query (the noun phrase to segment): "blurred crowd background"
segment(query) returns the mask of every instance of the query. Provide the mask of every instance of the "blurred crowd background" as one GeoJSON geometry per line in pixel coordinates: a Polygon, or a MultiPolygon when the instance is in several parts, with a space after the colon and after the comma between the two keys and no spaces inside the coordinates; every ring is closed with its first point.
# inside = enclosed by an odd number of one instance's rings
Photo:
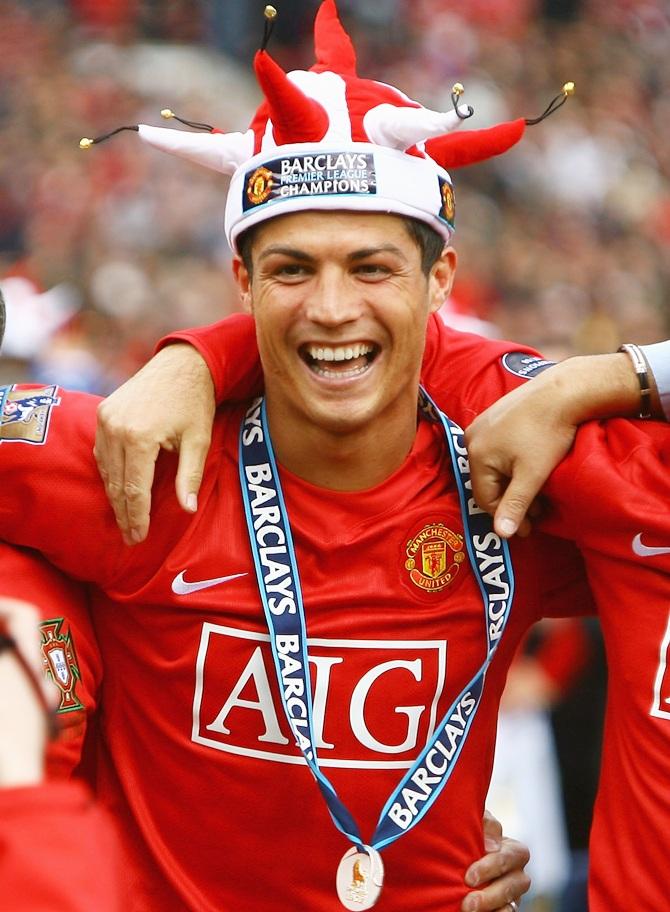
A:
{"type": "MultiPolygon", "coordinates": [[[[9,305],[9,329],[3,371],[106,393],[136,369],[161,335],[173,328],[211,322],[237,308],[222,231],[226,179],[142,146],[136,135],[126,132],[85,153],[78,148],[78,139],[139,122],[162,124],[159,111],[166,106],[185,118],[233,130],[245,129],[259,99],[250,61],[263,36],[263,1],[251,0],[1,0],[0,11],[0,283],[9,305]]],[[[448,110],[452,83],[461,81],[476,112],[467,129],[541,112],[567,79],[576,82],[577,94],[553,117],[528,129],[521,143],[502,158],[456,171],[458,275],[449,319],[534,345],[550,356],[613,350],[622,341],[652,342],[668,335],[670,321],[670,5],[659,0],[340,0],[341,14],[359,53],[359,73],[393,83],[428,106],[448,110]]],[[[317,0],[282,0],[270,51],[287,68],[306,68],[313,62],[311,31],[317,0]]]]}

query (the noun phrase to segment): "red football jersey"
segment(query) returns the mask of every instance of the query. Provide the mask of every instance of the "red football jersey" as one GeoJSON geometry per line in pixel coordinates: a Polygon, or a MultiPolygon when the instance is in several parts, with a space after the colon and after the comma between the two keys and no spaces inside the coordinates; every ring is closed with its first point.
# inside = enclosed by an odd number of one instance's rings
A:
{"type": "MultiPolygon", "coordinates": [[[[173,495],[175,459],[168,453],[160,458],[148,541],[131,549],[123,545],[92,460],[96,400],[83,394],[15,389],[9,393],[19,419],[3,424],[0,463],[11,482],[0,494],[0,537],[36,548],[70,575],[98,584],[92,617],[104,671],[99,688],[96,784],[98,796],[120,822],[126,875],[133,896],[132,909],[199,910],[244,909],[283,912],[297,908],[339,911],[333,875],[348,844],[332,823],[312,776],[292,741],[282,710],[244,522],[237,468],[237,436],[243,408],[218,413],[197,515],[183,514],[173,495]]],[[[413,451],[394,475],[372,490],[353,493],[323,491],[281,470],[302,578],[314,699],[314,724],[322,766],[368,838],[387,797],[458,693],[471,679],[485,657],[484,608],[475,577],[461,555],[463,530],[451,469],[439,428],[421,421],[413,451]]],[[[518,591],[508,627],[489,671],[483,700],[447,789],[417,828],[384,851],[387,879],[379,910],[456,911],[464,894],[463,872],[483,852],[481,820],[493,753],[497,706],[507,667],[522,634],[541,611],[556,615],[588,604],[578,560],[567,544],[540,536],[513,544],[518,591]]],[[[79,655],[95,663],[94,652],[76,644],[79,655]]]]}
{"type": "Polygon", "coordinates": [[[120,859],[114,831],[106,814],[94,804],[88,792],[80,782],[54,782],[33,787],[0,789],[0,881],[2,885],[3,907],[12,912],[82,912],[124,912],[128,908],[121,894],[120,859]]]}
{"type": "Polygon", "coordinates": [[[553,475],[548,490],[557,509],[549,527],[575,540],[583,553],[602,626],[608,662],[608,694],[600,785],[594,813],[590,858],[590,912],[609,912],[635,905],[653,912],[666,912],[669,886],[665,845],[670,819],[670,429],[665,423],[617,421],[587,425],[579,431],[574,450],[553,475]]]}

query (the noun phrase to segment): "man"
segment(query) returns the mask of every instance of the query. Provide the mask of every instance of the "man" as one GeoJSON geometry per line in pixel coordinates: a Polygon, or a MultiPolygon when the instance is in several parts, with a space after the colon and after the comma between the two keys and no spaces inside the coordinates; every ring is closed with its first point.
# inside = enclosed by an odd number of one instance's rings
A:
{"type": "MultiPolygon", "coordinates": [[[[37,631],[38,611],[28,602],[5,598],[0,599],[0,683],[3,697],[0,707],[0,872],[5,904],[15,912],[47,912],[56,908],[69,912],[119,912],[126,908],[122,899],[120,868],[115,834],[106,815],[95,805],[81,781],[46,780],[43,767],[46,734],[45,701],[54,706],[56,687],[43,685],[42,662],[37,631]]],[[[33,596],[42,601],[46,592],[52,605],[69,611],[81,598],[74,583],[69,583],[36,556],[1,546],[0,553],[3,570],[22,579],[21,590],[25,598],[33,596]]]]}
{"type": "MultiPolygon", "coordinates": [[[[604,636],[608,665],[608,694],[600,785],[595,807],[590,847],[589,907],[594,912],[624,909],[631,886],[641,907],[660,912],[667,906],[667,879],[664,875],[663,837],[670,815],[668,796],[668,763],[670,704],[668,665],[670,590],[670,428],[662,423],[610,421],[581,428],[573,451],[553,473],[545,490],[553,507],[545,526],[576,541],[584,556],[604,636]]],[[[499,518],[516,513],[504,498],[513,466],[520,466],[521,511],[545,480],[531,475],[525,464],[528,456],[519,445],[532,425],[534,415],[547,402],[530,383],[502,400],[470,427],[472,449],[480,463],[479,501],[499,518]]],[[[656,374],[664,384],[670,369],[670,359],[663,350],[653,346],[649,352],[656,374]]]]}
{"type": "MultiPolygon", "coordinates": [[[[53,390],[31,428],[3,428],[0,462],[15,482],[0,496],[0,533],[14,543],[34,546],[65,571],[99,585],[93,612],[105,669],[97,772],[99,793],[116,812],[136,905],[159,908],[368,908],[379,898],[379,909],[457,909],[463,899],[462,873],[481,848],[481,814],[491,762],[497,701],[513,649],[540,606],[555,614],[572,598],[589,607],[571,549],[513,544],[518,574],[514,612],[509,611],[514,580],[506,551],[470,497],[467,461],[460,432],[423,399],[417,427],[418,377],[429,315],[439,308],[452,281],[451,208],[448,176],[429,159],[340,136],[274,145],[286,124],[305,124],[284,114],[302,100],[264,57],[262,67],[272,120],[253,132],[261,151],[234,172],[227,219],[238,287],[254,315],[263,362],[266,400],[220,411],[196,516],[183,514],[171,499],[174,459],[159,464],[155,502],[156,518],[147,541],[130,551],[121,545],[90,460],[96,401],[53,390]],[[389,874],[382,895],[381,850],[389,874]],[[198,806],[197,820],[183,810],[198,806]]],[[[319,110],[307,104],[309,129],[324,137],[319,110]]],[[[16,387],[5,394],[14,403],[26,394],[16,387]]],[[[370,128],[378,136],[389,135],[372,117],[370,128]]],[[[234,146],[246,156],[250,136],[234,146]]],[[[466,400],[454,404],[463,415],[471,407],[466,400]]]]}
{"type": "MultiPolygon", "coordinates": [[[[416,443],[416,374],[428,308],[440,306],[440,283],[450,280],[449,258],[439,262],[430,281],[422,272],[419,248],[397,216],[343,213],[335,217],[342,241],[335,243],[331,214],[305,212],[270,219],[259,228],[253,245],[254,280],[238,261],[238,281],[253,303],[268,364],[268,423],[274,432],[299,563],[307,568],[302,579],[316,679],[315,736],[327,769],[367,833],[416,749],[486,656],[480,593],[461,555],[464,549],[458,507],[444,460],[441,431],[422,419],[416,443]],[[365,296],[364,342],[378,353],[375,369],[339,379],[316,372],[304,362],[305,349],[327,340],[328,306],[323,296],[310,294],[315,282],[344,279],[365,296]],[[449,650],[447,681],[443,682],[446,636],[455,622],[467,648],[449,650]],[[360,568],[342,592],[339,582],[358,553],[360,568]],[[345,493],[334,492],[338,463],[347,465],[345,493]],[[402,548],[382,573],[391,535],[402,548]],[[453,583],[453,620],[444,608],[453,583]],[[380,435],[392,426],[387,447],[379,447],[380,435]],[[294,447],[300,435],[308,437],[308,447],[294,447]]],[[[146,543],[129,552],[119,541],[90,457],[96,401],[64,393],[43,418],[44,446],[25,446],[19,437],[0,446],[0,461],[16,482],[2,499],[2,536],[36,547],[69,573],[96,583],[105,591],[94,602],[96,630],[104,664],[98,792],[120,817],[125,852],[139,859],[135,897],[170,908],[178,901],[199,908],[230,904],[243,879],[250,908],[288,909],[297,899],[314,908],[336,908],[333,877],[346,842],[335,830],[304,766],[299,765],[277,698],[237,486],[237,431],[246,409],[222,413],[197,517],[189,517],[172,504],[170,466],[165,465],[155,503],[161,515],[146,543]],[[259,833],[277,833],[271,857],[255,870],[259,833]],[[197,819],[184,818],[183,807],[194,804],[206,781],[211,792],[197,819]],[[135,694],[152,694],[152,713],[140,709],[135,694]],[[164,788],[179,770],[179,801],[164,788]],[[302,843],[321,846],[305,866],[302,843]],[[219,860],[222,841],[228,844],[224,871],[219,860]],[[252,806],[255,817],[245,822],[243,809],[252,806]]],[[[570,584],[570,565],[557,581],[537,572],[521,546],[518,557],[527,561],[527,580],[518,582],[518,613],[492,662],[477,719],[452,775],[458,811],[437,800],[430,813],[437,818],[411,850],[390,845],[384,852],[398,888],[386,891],[383,908],[406,907],[409,886],[416,909],[460,906],[463,874],[481,839],[470,818],[481,816],[494,734],[495,702],[510,655],[543,590],[557,603],[570,584]]],[[[282,541],[264,469],[250,465],[261,563],[270,569],[270,605],[294,604],[281,565],[282,541]]],[[[464,707],[451,712],[454,745],[465,731],[464,707]]],[[[243,434],[254,437],[259,419],[252,407],[243,434]]],[[[489,555],[490,567],[502,572],[496,555],[489,555]]],[[[492,576],[499,596],[507,583],[492,576]]],[[[395,814],[405,824],[409,807],[395,814]]],[[[434,770],[444,766],[430,753],[434,770]]]]}

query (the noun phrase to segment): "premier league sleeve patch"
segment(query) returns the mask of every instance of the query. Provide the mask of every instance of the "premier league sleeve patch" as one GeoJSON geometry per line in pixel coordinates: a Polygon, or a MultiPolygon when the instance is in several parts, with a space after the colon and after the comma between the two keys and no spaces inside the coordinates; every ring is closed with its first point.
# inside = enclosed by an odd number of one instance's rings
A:
{"type": "Polygon", "coordinates": [[[507,352],[502,358],[502,363],[505,369],[510,373],[523,379],[528,379],[534,377],[542,372],[549,367],[555,365],[554,361],[547,360],[519,351],[507,352]]]}
{"type": "Polygon", "coordinates": [[[42,664],[45,676],[57,686],[60,694],[60,701],[57,711],[61,713],[73,712],[84,708],[76,693],[76,687],[81,678],[72,635],[63,617],[44,621],[40,623],[42,664]]]}
{"type": "Polygon", "coordinates": [[[58,388],[54,386],[33,386],[14,385],[0,387],[0,443],[17,442],[39,445],[46,443],[52,407],[59,406],[61,399],[56,395],[58,388]]]}

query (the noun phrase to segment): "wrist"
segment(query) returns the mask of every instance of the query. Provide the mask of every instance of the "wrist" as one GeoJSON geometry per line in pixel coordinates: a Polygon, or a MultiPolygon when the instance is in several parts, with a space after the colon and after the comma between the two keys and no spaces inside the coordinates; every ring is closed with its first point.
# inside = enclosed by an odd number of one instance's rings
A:
{"type": "Polygon", "coordinates": [[[588,420],[612,417],[637,417],[640,412],[640,384],[629,355],[624,352],[591,356],[577,356],[567,359],[544,372],[542,376],[553,383],[562,414],[568,424],[578,425],[588,420]]]}

